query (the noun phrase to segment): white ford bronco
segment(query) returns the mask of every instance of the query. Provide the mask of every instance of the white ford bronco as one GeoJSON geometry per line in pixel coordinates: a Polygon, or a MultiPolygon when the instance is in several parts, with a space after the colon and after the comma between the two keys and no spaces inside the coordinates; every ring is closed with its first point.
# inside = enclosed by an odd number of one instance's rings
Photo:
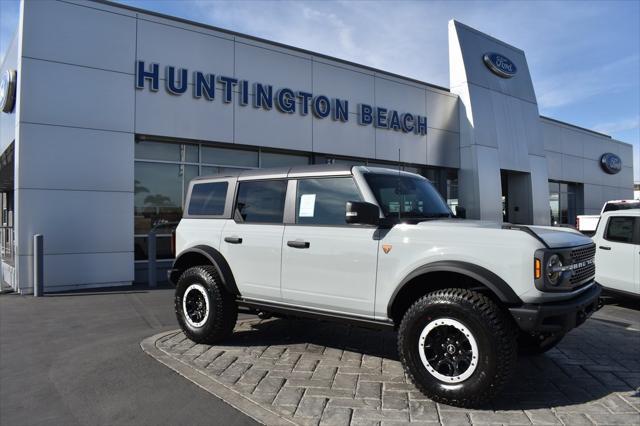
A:
{"type": "Polygon", "coordinates": [[[541,353],[557,344],[568,331],[582,323],[597,309],[600,287],[595,283],[594,244],[590,239],[571,229],[493,223],[456,218],[430,182],[420,175],[387,169],[353,166],[324,165],[247,171],[194,179],[190,184],[183,218],[176,229],[175,242],[177,257],[168,277],[176,286],[174,311],[185,335],[195,342],[212,344],[228,337],[233,331],[239,308],[263,315],[315,318],[397,330],[399,358],[416,386],[432,400],[459,406],[477,406],[496,396],[515,368],[517,353],[541,353]]]}

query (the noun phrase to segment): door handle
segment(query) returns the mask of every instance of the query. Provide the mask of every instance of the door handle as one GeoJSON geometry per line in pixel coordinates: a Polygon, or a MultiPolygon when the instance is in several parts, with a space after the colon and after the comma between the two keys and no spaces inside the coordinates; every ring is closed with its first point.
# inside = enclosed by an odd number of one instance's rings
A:
{"type": "Polygon", "coordinates": [[[599,246],[600,249],[605,250],[611,250],[611,247],[605,246],[599,246]]]}
{"type": "Polygon", "coordinates": [[[225,236],[224,241],[231,244],[241,244],[243,240],[242,238],[238,237],[226,237],[225,236]]]}
{"type": "Polygon", "coordinates": [[[308,242],[298,240],[294,240],[292,241],[288,241],[287,244],[289,247],[296,248],[305,249],[310,247],[310,243],[308,242]]]}

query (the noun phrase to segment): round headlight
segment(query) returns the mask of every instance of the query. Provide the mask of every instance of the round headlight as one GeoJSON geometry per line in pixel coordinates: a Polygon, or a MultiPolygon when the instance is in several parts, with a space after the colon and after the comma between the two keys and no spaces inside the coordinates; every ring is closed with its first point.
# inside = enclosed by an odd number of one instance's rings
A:
{"type": "Polygon", "coordinates": [[[557,285],[559,281],[560,277],[562,273],[562,267],[563,265],[558,255],[554,253],[548,260],[546,267],[546,272],[549,283],[553,285],[557,285]]]}

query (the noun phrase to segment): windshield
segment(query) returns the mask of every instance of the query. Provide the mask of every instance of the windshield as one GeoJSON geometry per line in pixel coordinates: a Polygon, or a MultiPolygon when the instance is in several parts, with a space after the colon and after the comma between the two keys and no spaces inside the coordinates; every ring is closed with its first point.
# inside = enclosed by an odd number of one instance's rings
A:
{"type": "Polygon", "coordinates": [[[365,173],[364,176],[386,217],[422,218],[450,217],[452,213],[440,195],[427,179],[403,175],[398,175],[371,173],[365,173]]]}
{"type": "Polygon", "coordinates": [[[621,210],[634,209],[640,208],[640,201],[636,202],[632,202],[616,203],[607,203],[604,209],[604,212],[621,210]]]}

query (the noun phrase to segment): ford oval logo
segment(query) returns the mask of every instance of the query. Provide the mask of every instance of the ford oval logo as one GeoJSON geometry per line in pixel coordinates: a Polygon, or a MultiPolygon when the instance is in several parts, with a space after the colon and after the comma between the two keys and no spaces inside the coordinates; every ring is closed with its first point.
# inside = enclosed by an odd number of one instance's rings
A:
{"type": "Polygon", "coordinates": [[[487,67],[493,72],[497,75],[504,78],[510,78],[514,76],[517,72],[517,68],[513,62],[506,57],[500,54],[496,53],[485,53],[483,57],[484,62],[487,67]]]}
{"type": "Polygon", "coordinates": [[[600,164],[602,168],[606,173],[611,174],[615,174],[621,171],[622,167],[622,162],[621,158],[617,155],[612,153],[606,153],[601,156],[600,164]]]}

